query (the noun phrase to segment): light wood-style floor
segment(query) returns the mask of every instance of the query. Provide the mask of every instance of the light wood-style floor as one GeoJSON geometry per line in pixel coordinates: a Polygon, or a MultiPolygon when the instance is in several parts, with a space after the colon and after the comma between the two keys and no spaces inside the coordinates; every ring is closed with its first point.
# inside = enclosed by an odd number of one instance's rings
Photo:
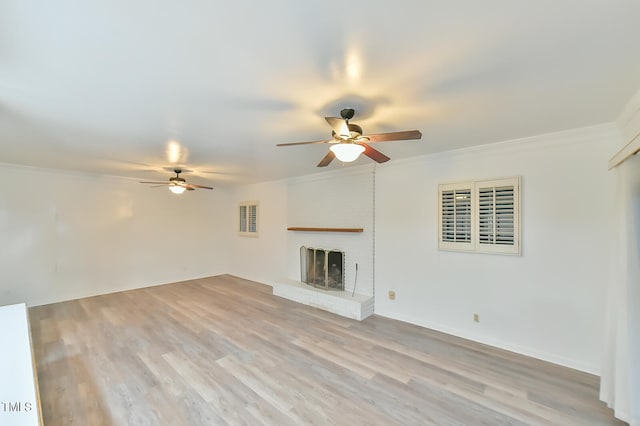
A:
{"type": "Polygon", "coordinates": [[[271,287],[229,276],[220,276],[30,308],[30,314],[45,425],[306,425],[520,425],[524,424],[607,425],[621,424],[598,398],[597,377],[397,321],[374,316],[360,323],[270,295],[271,287]]]}

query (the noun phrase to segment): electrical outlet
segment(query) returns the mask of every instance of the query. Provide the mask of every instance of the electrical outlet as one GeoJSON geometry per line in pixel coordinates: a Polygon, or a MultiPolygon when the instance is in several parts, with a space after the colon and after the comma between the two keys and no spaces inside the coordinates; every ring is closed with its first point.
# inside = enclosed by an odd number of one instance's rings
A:
{"type": "Polygon", "coordinates": [[[390,300],[395,300],[395,291],[390,290],[388,293],[388,296],[390,300]]]}
{"type": "Polygon", "coordinates": [[[474,313],[473,317],[474,321],[475,322],[479,323],[480,322],[479,318],[479,314],[475,313],[474,313]]]}

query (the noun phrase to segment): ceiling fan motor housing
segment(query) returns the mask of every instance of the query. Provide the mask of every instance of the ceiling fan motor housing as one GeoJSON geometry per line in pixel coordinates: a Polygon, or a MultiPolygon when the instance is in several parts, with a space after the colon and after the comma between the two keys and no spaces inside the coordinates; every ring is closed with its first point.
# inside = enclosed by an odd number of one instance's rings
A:
{"type": "Polygon", "coordinates": [[[345,139],[342,135],[338,137],[335,131],[332,131],[332,136],[339,141],[341,140],[345,140],[345,141],[357,139],[361,137],[363,132],[361,127],[358,125],[349,123],[348,128],[350,133],[349,138],[345,139]]]}
{"type": "Polygon", "coordinates": [[[183,178],[182,178],[179,176],[182,171],[181,169],[174,169],[174,171],[176,174],[176,176],[169,179],[172,184],[177,185],[184,185],[186,182],[187,181],[183,178]]]}
{"type": "Polygon", "coordinates": [[[363,131],[361,127],[358,125],[349,123],[348,126],[352,138],[356,138],[362,136],[363,131]]]}

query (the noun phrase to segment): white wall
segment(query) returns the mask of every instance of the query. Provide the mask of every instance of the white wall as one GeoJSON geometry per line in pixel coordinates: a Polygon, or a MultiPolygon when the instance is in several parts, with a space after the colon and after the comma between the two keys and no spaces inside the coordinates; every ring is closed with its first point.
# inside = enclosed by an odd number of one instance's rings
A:
{"type": "Polygon", "coordinates": [[[234,189],[231,194],[228,210],[232,219],[227,225],[233,231],[229,248],[232,253],[228,269],[229,273],[244,278],[269,284],[284,276],[287,261],[286,256],[287,198],[286,183],[277,181],[244,186],[234,189]],[[258,201],[258,236],[240,236],[237,231],[239,226],[239,219],[238,204],[247,201],[258,201]]]}
{"type": "Polygon", "coordinates": [[[610,221],[614,182],[606,167],[607,159],[619,140],[619,134],[613,125],[598,126],[389,163],[376,169],[376,313],[594,373],[599,372],[603,327],[605,285],[607,277],[610,221]],[[513,176],[522,175],[522,256],[510,256],[439,251],[437,244],[437,187],[439,183],[513,176]],[[388,300],[388,290],[396,291],[396,301],[388,300]],[[473,313],[479,313],[480,323],[473,323],[473,313]]]}
{"type": "Polygon", "coordinates": [[[631,98],[616,123],[622,134],[621,145],[615,148],[621,149],[623,146],[637,138],[640,133],[640,89],[631,98]]]}
{"type": "Polygon", "coordinates": [[[219,274],[227,272],[229,231],[228,194],[222,190],[192,192],[177,196],[162,188],[152,189],[128,179],[6,165],[0,165],[0,305],[23,302],[34,305],[219,274]]]}

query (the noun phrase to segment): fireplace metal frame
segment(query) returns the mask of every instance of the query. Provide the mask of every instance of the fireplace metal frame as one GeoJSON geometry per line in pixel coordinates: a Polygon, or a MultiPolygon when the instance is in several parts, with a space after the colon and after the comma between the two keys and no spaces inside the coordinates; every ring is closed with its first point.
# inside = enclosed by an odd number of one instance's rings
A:
{"type": "Polygon", "coordinates": [[[314,287],[329,291],[344,291],[345,287],[345,253],[340,250],[330,250],[326,249],[301,246],[300,251],[300,261],[301,281],[306,284],[314,287]],[[341,268],[340,275],[341,281],[338,287],[334,286],[330,286],[330,274],[329,261],[331,253],[339,253],[341,257],[341,268]],[[316,270],[318,264],[317,260],[318,252],[324,252],[324,264],[321,271],[316,270]],[[312,272],[310,277],[308,273],[309,269],[307,266],[308,265],[309,251],[313,251],[312,272]],[[319,274],[323,279],[320,284],[316,282],[318,281],[319,274]]]}

